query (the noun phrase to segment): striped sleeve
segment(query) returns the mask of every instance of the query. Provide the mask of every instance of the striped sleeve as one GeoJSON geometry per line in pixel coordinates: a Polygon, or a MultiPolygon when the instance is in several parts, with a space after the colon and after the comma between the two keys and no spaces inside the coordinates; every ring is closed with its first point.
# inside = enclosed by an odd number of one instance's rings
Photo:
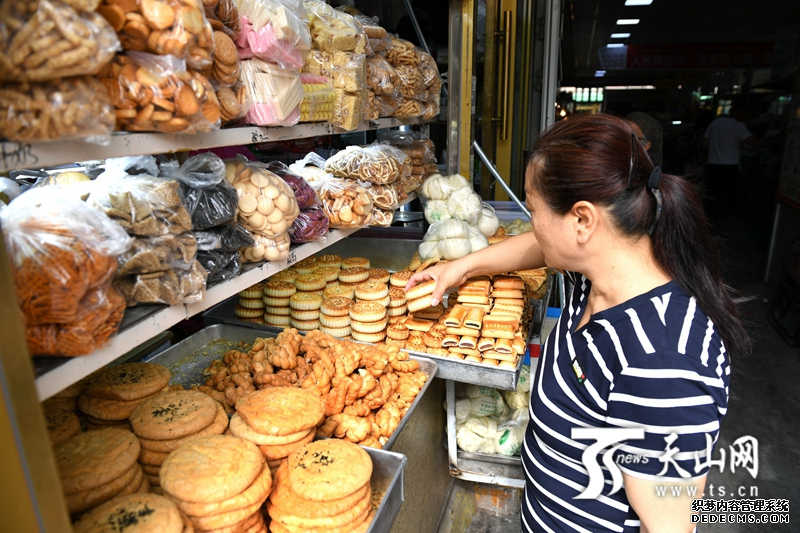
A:
{"type": "Polygon", "coordinates": [[[615,453],[615,459],[621,470],[631,475],[648,479],[664,478],[689,479],[704,475],[708,472],[707,449],[717,442],[722,414],[721,406],[726,404],[725,384],[722,378],[702,365],[697,358],[687,356],[675,351],[663,351],[637,358],[617,376],[608,399],[607,425],[618,427],[644,427],[644,439],[626,441],[615,453]]]}

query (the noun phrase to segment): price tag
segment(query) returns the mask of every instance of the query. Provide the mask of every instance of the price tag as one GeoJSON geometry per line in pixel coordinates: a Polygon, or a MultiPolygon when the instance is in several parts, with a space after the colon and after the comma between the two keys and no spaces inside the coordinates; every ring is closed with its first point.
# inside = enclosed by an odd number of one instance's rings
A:
{"type": "Polygon", "coordinates": [[[260,142],[264,142],[269,140],[269,136],[265,133],[260,132],[256,130],[254,130],[251,136],[251,142],[254,143],[260,142]]]}

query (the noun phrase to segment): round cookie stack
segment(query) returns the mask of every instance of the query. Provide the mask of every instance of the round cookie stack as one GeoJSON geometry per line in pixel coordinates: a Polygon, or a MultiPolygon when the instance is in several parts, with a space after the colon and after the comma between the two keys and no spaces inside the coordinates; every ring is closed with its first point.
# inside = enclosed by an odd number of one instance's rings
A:
{"type": "Polygon", "coordinates": [[[353,288],[359,284],[369,280],[369,269],[362,267],[350,267],[346,268],[341,268],[338,278],[339,285],[353,288]]]}
{"type": "Polygon", "coordinates": [[[386,332],[387,336],[386,341],[386,345],[394,345],[401,349],[406,348],[406,342],[409,337],[410,333],[409,329],[403,324],[396,323],[394,324],[388,324],[386,332]]]}
{"type": "Polygon", "coordinates": [[[229,430],[232,435],[245,439],[255,444],[269,463],[270,468],[275,469],[288,456],[294,451],[313,440],[317,426],[323,422],[325,417],[325,408],[322,398],[304,389],[291,387],[271,387],[247,395],[239,399],[236,404],[236,414],[232,417],[229,430]]]}
{"type": "Polygon", "coordinates": [[[428,280],[411,288],[406,291],[407,307],[409,313],[414,313],[428,308],[432,306],[432,294],[436,284],[436,280],[428,280]]]}
{"type": "Polygon", "coordinates": [[[86,380],[82,380],[57,393],[43,402],[43,405],[47,408],[56,407],[76,413],[80,413],[78,406],[78,399],[83,392],[86,380]]]}
{"type": "Polygon", "coordinates": [[[51,445],[54,445],[75,435],[81,432],[80,422],[76,414],[72,411],[50,404],[44,404],[44,414],[51,445]]]}
{"type": "MultiPolygon", "coordinates": [[[[330,296],[323,299],[320,309],[320,331],[337,338],[341,338],[348,337],[351,333],[349,310],[353,303],[352,299],[342,296],[330,296]]],[[[340,287],[333,287],[338,290],[340,287]]],[[[344,289],[351,289],[342,287],[344,289]]]]}
{"type": "Polygon", "coordinates": [[[115,497],[82,516],[80,520],[73,525],[73,533],[150,533],[154,532],[165,533],[184,533],[186,529],[184,519],[177,507],[172,501],[165,497],[154,494],[137,493],[129,495],[115,497]]]}
{"type": "Polygon", "coordinates": [[[228,426],[228,418],[222,406],[209,396],[197,391],[172,391],[162,393],[142,403],[130,416],[130,422],[141,447],[138,459],[155,492],[160,492],[160,482],[159,477],[161,466],[170,453],[189,441],[206,436],[221,435],[228,426]]]}
{"type": "Polygon", "coordinates": [[[294,283],[298,291],[291,297],[289,302],[290,310],[290,322],[292,327],[304,332],[314,330],[319,328],[320,324],[319,318],[323,292],[328,282],[325,277],[312,272],[311,274],[302,274],[298,275],[294,283]]]}
{"type": "Polygon", "coordinates": [[[315,257],[311,256],[296,263],[291,267],[298,275],[303,274],[312,274],[317,265],[317,260],[315,257]]]}
{"type": "Polygon", "coordinates": [[[331,267],[342,268],[342,257],[338,255],[332,254],[327,254],[316,257],[316,263],[317,267],[331,267]]]}
{"type": "Polygon", "coordinates": [[[367,531],[373,517],[371,484],[372,462],[368,454],[359,445],[336,439],[328,439],[314,442],[293,453],[287,462],[279,468],[276,474],[274,489],[267,504],[267,511],[271,518],[270,531],[277,533],[289,533],[313,531],[325,531],[330,533],[367,531]]]}
{"type": "Polygon", "coordinates": [[[404,290],[393,286],[389,287],[389,303],[387,307],[387,315],[390,319],[394,318],[397,319],[406,315],[407,311],[407,302],[405,292],[404,290]]]}
{"type": "Polygon", "coordinates": [[[384,340],[386,335],[387,320],[386,316],[387,310],[383,305],[375,301],[362,301],[354,303],[349,311],[351,322],[352,336],[354,340],[362,342],[376,343],[384,340]]]}
{"type": "Polygon", "coordinates": [[[169,497],[184,514],[196,532],[220,531],[258,533],[266,533],[267,529],[259,509],[268,496],[271,489],[271,475],[260,452],[254,444],[236,437],[221,435],[198,438],[183,445],[169,455],[162,465],[160,477],[165,496],[169,497]]]}
{"type": "Polygon", "coordinates": [[[271,280],[264,283],[263,290],[263,301],[265,305],[263,317],[265,323],[272,326],[285,327],[290,327],[290,299],[297,291],[293,281],[283,280],[271,280]]]}
{"type": "Polygon", "coordinates": [[[265,303],[263,299],[263,283],[259,283],[239,292],[239,300],[234,311],[236,317],[245,322],[264,323],[263,317],[264,313],[265,303]]]}
{"type": "Polygon", "coordinates": [[[171,377],[169,370],[162,365],[147,363],[126,363],[120,365],[107,367],[99,371],[87,380],[83,394],[78,399],[79,408],[86,416],[88,429],[98,429],[106,427],[118,427],[130,430],[128,419],[140,404],[168,388],[168,383],[171,377]]]}
{"type": "Polygon", "coordinates": [[[149,483],[137,461],[140,447],[135,435],[128,431],[116,428],[107,428],[78,434],[55,445],[54,452],[68,511],[73,515],[87,511],[117,496],[149,491],[149,483]]]}

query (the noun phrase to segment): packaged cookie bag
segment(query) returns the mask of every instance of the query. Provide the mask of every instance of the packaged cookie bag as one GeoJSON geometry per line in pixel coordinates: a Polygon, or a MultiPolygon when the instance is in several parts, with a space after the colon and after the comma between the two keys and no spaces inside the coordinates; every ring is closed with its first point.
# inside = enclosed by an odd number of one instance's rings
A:
{"type": "Polygon", "coordinates": [[[18,304],[23,315],[30,354],[35,355],[58,355],[67,356],[84,355],[103,345],[116,330],[124,310],[124,301],[110,284],[117,268],[116,256],[126,251],[131,245],[131,238],[106,215],[93,209],[78,199],[62,194],[56,188],[39,188],[22,195],[0,212],[0,219],[11,263],[18,304]]]}
{"type": "Polygon", "coordinates": [[[125,55],[119,55],[99,73],[99,77],[105,86],[114,106],[117,120],[117,129],[138,132],[157,131],[165,133],[188,133],[207,132],[220,127],[220,107],[213,87],[207,78],[197,72],[187,70],[185,61],[172,55],[160,56],[139,52],[129,52],[125,55]]]}
{"type": "Polygon", "coordinates": [[[0,80],[11,81],[46,81],[65,77],[95,74],[112,59],[120,44],[114,29],[101,15],[90,10],[80,10],[58,0],[34,0],[30,1],[7,1],[0,3],[0,80]]]}
{"type": "Polygon", "coordinates": [[[329,221],[329,228],[353,228],[369,226],[373,205],[372,198],[366,189],[353,180],[334,178],[311,183],[320,198],[323,210],[329,221]]]}
{"type": "Polygon", "coordinates": [[[255,57],[264,61],[276,64],[283,68],[299,70],[304,65],[304,57],[311,47],[311,36],[308,25],[308,15],[302,3],[298,1],[272,0],[240,0],[237,2],[239,11],[242,16],[242,30],[236,41],[242,59],[255,57]]]}
{"type": "Polygon", "coordinates": [[[410,158],[403,152],[392,146],[379,144],[375,144],[363,147],[350,146],[330,157],[325,164],[325,170],[337,177],[361,180],[377,184],[390,184],[398,179],[410,175],[411,171],[410,158]]]}

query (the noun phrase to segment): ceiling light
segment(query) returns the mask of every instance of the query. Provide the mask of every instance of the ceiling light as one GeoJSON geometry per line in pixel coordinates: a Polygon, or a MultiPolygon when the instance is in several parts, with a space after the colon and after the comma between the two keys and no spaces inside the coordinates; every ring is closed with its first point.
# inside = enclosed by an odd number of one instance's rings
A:
{"type": "Polygon", "coordinates": [[[611,43],[606,45],[607,48],[618,48],[626,46],[622,43],[611,43]]]}
{"type": "Polygon", "coordinates": [[[683,122],[679,120],[675,120],[671,122],[673,126],[674,125],[681,125],[682,123],[683,122]]]}
{"type": "Polygon", "coordinates": [[[626,0],[624,5],[627,6],[643,6],[652,4],[652,0],[626,0]]]}
{"type": "Polygon", "coordinates": [[[600,70],[596,71],[594,76],[597,77],[601,77],[605,76],[606,72],[605,70],[600,70]]]}
{"type": "Polygon", "coordinates": [[[616,22],[617,25],[634,25],[639,23],[641,19],[618,19],[616,22]]]}
{"type": "Polygon", "coordinates": [[[629,33],[612,33],[610,37],[610,38],[615,39],[617,38],[622,39],[629,38],[631,34],[629,33]]]}
{"type": "Polygon", "coordinates": [[[624,86],[606,86],[604,90],[654,90],[657,88],[653,85],[626,85],[628,86],[622,85],[624,86]]]}

